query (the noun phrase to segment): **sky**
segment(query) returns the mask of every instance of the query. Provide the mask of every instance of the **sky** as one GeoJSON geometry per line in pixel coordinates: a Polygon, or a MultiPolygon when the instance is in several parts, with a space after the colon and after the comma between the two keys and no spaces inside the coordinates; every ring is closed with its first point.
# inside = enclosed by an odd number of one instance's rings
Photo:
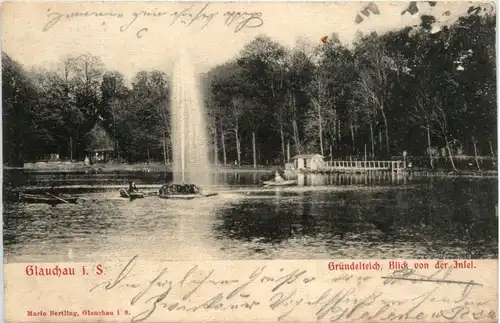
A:
{"type": "Polygon", "coordinates": [[[205,71],[236,56],[243,46],[260,34],[264,34],[288,47],[293,47],[298,38],[306,38],[315,45],[324,36],[335,32],[344,44],[351,44],[357,32],[368,33],[372,31],[382,32],[420,23],[419,15],[425,13],[433,14],[440,23],[451,23],[473,3],[462,1],[439,2],[434,8],[426,2],[419,4],[419,14],[413,15],[400,13],[408,6],[408,2],[376,2],[381,15],[370,14],[360,25],[355,23],[356,15],[371,2],[290,2],[286,3],[266,2],[215,2],[211,3],[163,2],[19,2],[3,4],[1,16],[2,38],[2,50],[27,68],[38,66],[53,68],[65,57],[89,53],[100,57],[108,70],[116,70],[130,77],[140,70],[159,69],[168,72],[173,60],[181,48],[190,55],[190,59],[199,71],[205,71]],[[237,25],[252,17],[245,26],[237,31],[237,25]],[[235,17],[232,24],[225,25],[230,17],[235,17]],[[442,15],[449,10],[450,15],[442,15]]]}

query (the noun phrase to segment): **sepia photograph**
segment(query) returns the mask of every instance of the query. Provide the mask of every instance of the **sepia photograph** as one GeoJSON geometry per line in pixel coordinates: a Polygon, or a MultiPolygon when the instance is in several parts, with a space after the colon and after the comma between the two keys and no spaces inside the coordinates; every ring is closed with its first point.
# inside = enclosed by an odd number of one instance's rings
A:
{"type": "Polygon", "coordinates": [[[5,263],[94,262],[138,258],[153,261],[203,260],[410,259],[496,259],[498,255],[498,219],[496,51],[496,14],[494,2],[426,2],[246,3],[145,2],[129,3],[42,2],[38,3],[4,2],[2,11],[3,246],[5,263]]]}
{"type": "Polygon", "coordinates": [[[496,8],[494,2],[442,1],[234,2],[84,2],[9,2],[1,4],[3,267],[5,323],[68,322],[180,322],[275,323],[498,322],[498,161],[496,51],[496,8]]]}

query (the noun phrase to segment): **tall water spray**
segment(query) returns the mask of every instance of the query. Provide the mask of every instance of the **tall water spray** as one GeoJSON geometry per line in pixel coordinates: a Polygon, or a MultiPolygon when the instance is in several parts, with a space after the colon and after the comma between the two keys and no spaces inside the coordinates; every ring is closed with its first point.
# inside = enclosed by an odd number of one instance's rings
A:
{"type": "Polygon", "coordinates": [[[205,110],[202,99],[200,82],[196,74],[194,66],[190,61],[186,52],[181,51],[174,65],[172,76],[171,111],[171,121],[173,156],[173,178],[175,183],[195,184],[201,186],[207,186],[211,185],[212,172],[209,157],[209,143],[207,129],[205,110]]]}

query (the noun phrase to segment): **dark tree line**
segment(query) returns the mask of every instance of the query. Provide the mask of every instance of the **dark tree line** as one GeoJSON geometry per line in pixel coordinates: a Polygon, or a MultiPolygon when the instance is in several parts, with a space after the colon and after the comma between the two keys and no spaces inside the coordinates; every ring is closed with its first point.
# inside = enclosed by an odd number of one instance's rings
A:
{"type": "Polygon", "coordinates": [[[107,71],[98,57],[86,54],[64,60],[56,70],[39,69],[27,71],[9,57],[6,53],[2,53],[3,90],[4,160],[7,164],[20,165],[24,161],[33,161],[45,158],[48,154],[57,153],[63,159],[83,160],[88,153],[85,149],[94,148],[114,148],[115,157],[130,162],[145,161],[149,153],[151,159],[161,156],[165,134],[168,130],[168,80],[165,73],[157,71],[142,71],[136,74],[129,85],[121,73],[114,71],[107,71]]]}
{"type": "Polygon", "coordinates": [[[289,146],[294,153],[318,153],[331,158],[365,157],[384,159],[399,156],[405,151],[413,156],[427,156],[427,166],[434,167],[437,160],[446,161],[448,168],[456,169],[454,158],[461,155],[476,156],[476,167],[480,168],[479,156],[496,156],[495,27],[496,16],[479,7],[471,7],[468,13],[451,26],[445,26],[436,32],[435,17],[422,15],[420,25],[389,32],[382,35],[372,34],[358,36],[351,48],[341,44],[335,34],[323,38],[323,42],[314,47],[300,40],[294,48],[286,48],[268,37],[260,36],[245,46],[237,58],[210,71],[207,90],[214,129],[235,147],[230,150],[232,159],[242,160],[250,164],[255,153],[260,164],[268,159],[283,161],[287,159],[289,146]],[[251,142],[256,137],[258,145],[254,151],[251,142]]]}
{"type": "MultiPolygon", "coordinates": [[[[478,169],[480,156],[496,157],[496,103],[495,16],[479,7],[473,7],[453,24],[436,31],[435,17],[421,15],[421,24],[382,34],[359,35],[352,46],[345,46],[334,33],[313,44],[300,39],[293,48],[288,48],[265,36],[259,36],[244,46],[235,59],[214,68],[204,75],[204,93],[215,160],[218,164],[283,164],[289,155],[300,153],[320,153],[328,158],[390,158],[406,151],[413,156],[425,156],[427,166],[434,167],[440,159],[451,169],[456,168],[455,157],[461,155],[475,156],[478,169]]],[[[118,71],[107,71],[100,59],[89,54],[69,58],[61,62],[57,70],[40,69],[28,71],[2,52],[4,162],[12,165],[39,159],[49,153],[57,153],[63,158],[84,159],[87,148],[98,145],[113,146],[116,159],[132,162],[149,160],[170,161],[169,77],[161,71],[140,71],[129,81],[118,71]]]]}

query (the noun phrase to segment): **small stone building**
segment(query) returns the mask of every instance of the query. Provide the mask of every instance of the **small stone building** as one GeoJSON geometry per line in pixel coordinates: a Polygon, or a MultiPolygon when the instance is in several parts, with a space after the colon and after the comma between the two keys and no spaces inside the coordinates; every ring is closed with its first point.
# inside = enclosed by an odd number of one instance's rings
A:
{"type": "Polygon", "coordinates": [[[110,137],[110,135],[105,131],[103,127],[98,124],[96,124],[92,130],[86,135],[87,149],[85,149],[86,156],[90,159],[90,164],[99,163],[107,163],[112,154],[114,150],[114,143],[110,137]]]}
{"type": "Polygon", "coordinates": [[[319,154],[301,154],[293,157],[294,167],[296,169],[308,169],[313,170],[318,169],[324,167],[324,162],[323,158],[324,157],[319,154]]]}

